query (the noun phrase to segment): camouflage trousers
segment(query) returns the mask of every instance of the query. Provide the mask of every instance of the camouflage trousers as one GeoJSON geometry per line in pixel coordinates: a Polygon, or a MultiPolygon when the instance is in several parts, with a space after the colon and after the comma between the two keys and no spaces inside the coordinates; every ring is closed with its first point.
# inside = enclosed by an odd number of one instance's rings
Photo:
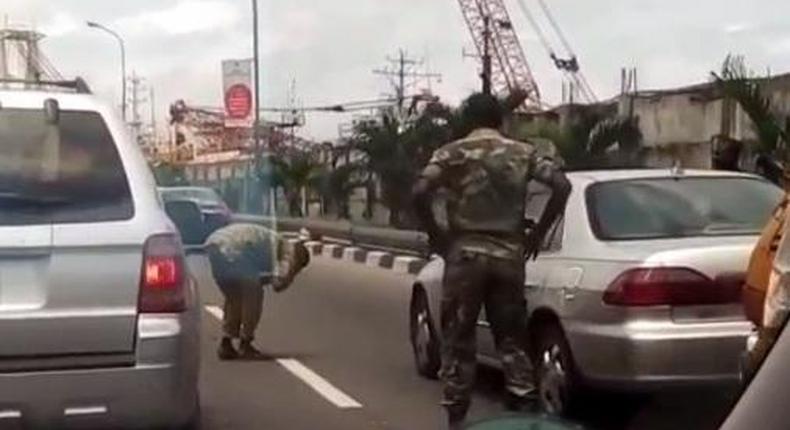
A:
{"type": "Polygon", "coordinates": [[[444,399],[442,403],[451,415],[465,416],[470,404],[470,394],[476,378],[476,333],[478,317],[483,306],[492,330],[497,349],[501,358],[508,392],[517,398],[524,398],[534,390],[530,370],[529,360],[525,350],[527,308],[524,296],[524,266],[523,261],[491,257],[455,248],[447,257],[443,285],[441,310],[442,346],[442,365],[440,376],[444,384],[444,399]]]}
{"type": "Polygon", "coordinates": [[[223,333],[225,337],[250,341],[254,339],[256,330],[262,315],[264,295],[264,288],[260,280],[256,275],[249,273],[226,259],[223,255],[213,248],[209,248],[209,259],[214,279],[224,297],[223,333]]]}

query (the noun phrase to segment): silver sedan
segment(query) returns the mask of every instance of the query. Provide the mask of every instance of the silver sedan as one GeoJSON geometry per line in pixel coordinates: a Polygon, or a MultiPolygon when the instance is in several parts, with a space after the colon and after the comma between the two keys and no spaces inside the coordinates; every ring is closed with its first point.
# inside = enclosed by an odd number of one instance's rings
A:
{"type": "MultiPolygon", "coordinates": [[[[750,329],[739,304],[740,290],[751,250],[765,221],[781,197],[781,189],[755,176],[734,173],[706,171],[635,170],[582,172],[568,174],[574,188],[563,219],[550,231],[538,260],[526,264],[525,296],[529,307],[528,334],[524,337],[529,346],[539,384],[541,402],[546,411],[561,414],[572,408],[580,390],[587,387],[650,390],[682,385],[735,382],[738,378],[739,356],[750,329]]],[[[411,338],[418,372],[427,377],[436,377],[440,361],[439,314],[444,261],[436,257],[422,271],[413,285],[411,308],[411,338]]],[[[480,314],[478,326],[478,355],[482,363],[498,365],[496,346],[484,314],[480,314]]],[[[537,218],[542,212],[550,191],[531,184],[527,218],[537,218]]]]}

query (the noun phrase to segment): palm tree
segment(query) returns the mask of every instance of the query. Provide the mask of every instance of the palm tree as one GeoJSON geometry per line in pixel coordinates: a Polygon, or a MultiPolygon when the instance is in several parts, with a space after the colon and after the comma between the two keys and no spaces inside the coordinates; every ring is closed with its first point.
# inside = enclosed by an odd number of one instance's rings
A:
{"type": "Polygon", "coordinates": [[[587,149],[593,161],[603,167],[635,167],[641,164],[642,134],[638,122],[638,117],[615,117],[603,120],[597,123],[589,133],[587,149]]]}
{"type": "Polygon", "coordinates": [[[766,97],[759,82],[747,68],[742,57],[727,56],[724,62],[720,73],[712,73],[714,81],[725,97],[737,102],[750,119],[757,137],[755,152],[758,162],[757,171],[776,183],[781,182],[782,176],[789,177],[788,172],[782,173],[777,164],[783,164],[785,170],[790,168],[788,161],[788,145],[790,133],[790,117],[782,117],[774,110],[770,98],[766,97]]]}
{"type": "Polygon", "coordinates": [[[568,170],[632,167],[641,165],[642,135],[636,117],[620,117],[608,118],[595,113],[581,114],[571,125],[564,127],[555,122],[534,122],[526,124],[517,129],[514,137],[520,140],[530,140],[543,139],[553,142],[568,170]]]}
{"type": "Polygon", "coordinates": [[[290,153],[272,157],[273,181],[276,186],[282,187],[288,205],[289,215],[293,217],[303,217],[305,214],[302,209],[302,193],[307,191],[308,187],[312,184],[315,177],[318,172],[319,166],[311,155],[302,151],[292,151],[290,153]]]}
{"type": "Polygon", "coordinates": [[[419,173],[429,161],[434,151],[442,145],[452,140],[456,131],[461,128],[459,118],[452,109],[439,103],[428,104],[418,117],[405,124],[398,123],[394,116],[384,113],[378,121],[370,121],[359,124],[354,131],[353,148],[364,155],[363,169],[368,173],[368,187],[373,188],[373,181],[378,180],[381,186],[381,197],[390,212],[389,221],[390,225],[396,227],[408,227],[411,222],[411,190],[419,173]]]}

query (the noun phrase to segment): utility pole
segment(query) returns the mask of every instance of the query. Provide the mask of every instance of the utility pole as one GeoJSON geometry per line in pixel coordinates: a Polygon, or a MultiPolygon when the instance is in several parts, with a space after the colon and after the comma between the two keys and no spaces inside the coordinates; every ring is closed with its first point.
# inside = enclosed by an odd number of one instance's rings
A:
{"type": "Polygon", "coordinates": [[[252,203],[249,208],[252,212],[257,213],[263,212],[262,203],[263,194],[267,192],[268,210],[270,215],[275,215],[275,195],[269,184],[265,187],[260,181],[260,173],[262,169],[261,123],[260,110],[261,112],[260,97],[260,58],[259,35],[259,21],[258,0],[252,0],[253,30],[254,103],[255,109],[254,114],[253,135],[254,153],[252,166],[247,168],[247,175],[245,194],[247,203],[252,203]]]}
{"type": "Polygon", "coordinates": [[[128,81],[130,97],[130,102],[132,118],[129,124],[135,139],[139,140],[141,136],[142,124],[140,109],[140,104],[147,102],[141,94],[144,89],[143,85],[144,79],[140,77],[133,71],[128,81]]]}
{"type": "Polygon", "coordinates": [[[260,93],[259,89],[260,69],[259,40],[259,27],[258,4],[257,0],[252,0],[253,20],[253,47],[254,77],[254,105],[255,105],[253,134],[255,154],[254,155],[256,169],[259,168],[261,155],[260,130],[260,93]]]}
{"type": "Polygon", "coordinates": [[[374,74],[384,76],[388,78],[394,90],[399,118],[405,118],[405,103],[407,90],[412,87],[421,79],[429,80],[441,80],[442,74],[427,72],[421,72],[414,69],[424,62],[409,58],[404,50],[400,48],[398,58],[387,57],[387,61],[391,64],[382,69],[377,69],[373,71],[374,74]]]}
{"type": "Polygon", "coordinates": [[[149,88],[149,100],[150,104],[151,124],[150,123],[151,131],[151,143],[155,146],[159,146],[157,129],[156,116],[155,91],[152,85],[149,88]]]}

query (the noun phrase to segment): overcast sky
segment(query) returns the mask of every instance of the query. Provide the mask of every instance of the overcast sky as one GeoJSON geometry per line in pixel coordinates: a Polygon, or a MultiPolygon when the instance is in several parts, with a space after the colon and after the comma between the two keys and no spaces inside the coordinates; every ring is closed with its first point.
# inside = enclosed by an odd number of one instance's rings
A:
{"type": "MultiPolygon", "coordinates": [[[[286,105],[289,83],[295,79],[298,96],[306,106],[377,98],[391,90],[386,81],[371,71],[386,65],[385,58],[403,48],[445,78],[432,89],[451,104],[478,87],[477,63],[461,54],[474,48],[456,0],[260,0],[261,16],[263,106],[286,105]]],[[[221,60],[251,57],[251,17],[249,0],[1,0],[0,11],[14,25],[33,26],[49,35],[41,47],[64,76],[83,75],[101,97],[119,104],[119,64],[117,48],[112,38],[85,27],[84,20],[95,20],[115,29],[126,38],[130,69],[147,78],[156,91],[160,123],[165,119],[167,105],[181,97],[194,105],[217,106],[221,105],[221,60]]],[[[709,72],[717,68],[727,53],[745,54],[751,67],[762,72],[769,68],[775,73],[790,71],[790,27],[786,23],[790,8],[788,0],[762,0],[755,2],[731,0],[547,0],[575,49],[591,85],[602,99],[618,92],[621,66],[638,67],[641,88],[663,88],[708,80],[709,72]]],[[[562,80],[513,0],[506,1],[545,100],[551,104],[560,101],[562,80]]],[[[302,134],[323,140],[336,137],[338,123],[350,120],[347,115],[311,114],[302,134]]],[[[525,0],[537,12],[536,0],[525,0]]]]}

